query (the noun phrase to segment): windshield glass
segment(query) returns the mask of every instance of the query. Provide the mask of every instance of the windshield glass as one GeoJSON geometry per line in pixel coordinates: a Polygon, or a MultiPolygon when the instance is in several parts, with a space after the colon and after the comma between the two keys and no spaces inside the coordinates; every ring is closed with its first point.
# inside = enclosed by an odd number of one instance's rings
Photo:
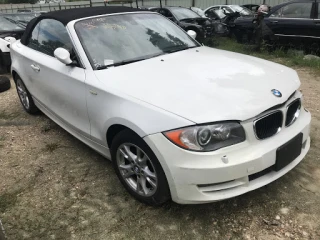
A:
{"type": "Polygon", "coordinates": [[[26,26],[28,22],[32,19],[38,15],[36,14],[3,14],[5,15],[0,15],[0,31],[8,31],[21,30],[25,29],[26,26]]]}
{"type": "Polygon", "coordinates": [[[125,14],[93,18],[79,21],[75,24],[75,28],[86,53],[94,69],[100,69],[104,66],[113,65],[120,65],[126,62],[143,60],[149,58],[176,51],[178,51],[193,47],[200,46],[182,30],[169,20],[157,14],[147,13],[139,14],[125,14]]]}
{"type": "Polygon", "coordinates": [[[175,15],[175,17],[179,20],[190,18],[197,18],[201,17],[201,16],[197,14],[197,13],[189,9],[185,8],[175,7],[177,8],[170,8],[171,12],[175,15]]]}
{"type": "Polygon", "coordinates": [[[205,14],[203,10],[199,8],[193,7],[191,7],[191,10],[198,14],[202,17],[205,17],[205,14]]]}

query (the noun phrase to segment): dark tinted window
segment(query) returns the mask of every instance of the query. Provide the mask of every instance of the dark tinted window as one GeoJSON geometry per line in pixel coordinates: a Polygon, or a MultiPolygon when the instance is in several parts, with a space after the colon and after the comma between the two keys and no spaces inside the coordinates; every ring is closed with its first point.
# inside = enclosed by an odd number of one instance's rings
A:
{"type": "Polygon", "coordinates": [[[199,15],[193,11],[189,9],[180,7],[173,7],[171,8],[170,9],[170,10],[175,16],[178,20],[180,20],[188,18],[198,18],[201,16],[199,15]]]}
{"type": "Polygon", "coordinates": [[[318,19],[320,19],[320,3],[318,3],[318,19]]]}
{"type": "Polygon", "coordinates": [[[312,6],[313,3],[291,3],[293,4],[289,4],[281,8],[272,14],[271,17],[288,18],[310,18],[312,6]]]}
{"type": "Polygon", "coordinates": [[[66,29],[63,24],[55,20],[47,19],[43,19],[45,20],[40,21],[36,27],[33,31],[31,37],[29,41],[28,46],[36,50],[54,57],[54,50],[60,47],[67,49],[71,52],[72,48],[72,44],[66,29]]]}

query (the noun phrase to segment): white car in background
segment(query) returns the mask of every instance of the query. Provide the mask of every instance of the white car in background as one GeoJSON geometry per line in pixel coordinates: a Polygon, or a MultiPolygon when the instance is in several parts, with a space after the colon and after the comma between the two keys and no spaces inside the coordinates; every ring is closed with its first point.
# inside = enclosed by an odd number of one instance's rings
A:
{"type": "Polygon", "coordinates": [[[73,135],[112,161],[116,174],[129,193],[142,202],[154,205],[160,204],[170,199],[178,203],[206,203],[234,197],[261,187],[281,177],[297,165],[307,153],[310,147],[310,127],[311,115],[302,105],[299,77],[294,70],[275,63],[252,57],[202,46],[194,40],[194,31],[188,34],[171,21],[156,13],[123,7],[97,7],[65,10],[43,14],[30,24],[22,39],[12,45],[12,73],[22,105],[27,112],[34,113],[39,109],[73,135]]]}
{"type": "Polygon", "coordinates": [[[217,5],[209,7],[203,11],[207,17],[207,13],[210,11],[214,11],[218,14],[220,18],[224,18],[226,16],[225,13],[232,13],[239,12],[241,16],[252,16],[254,13],[250,10],[244,7],[237,5],[217,5]]]}

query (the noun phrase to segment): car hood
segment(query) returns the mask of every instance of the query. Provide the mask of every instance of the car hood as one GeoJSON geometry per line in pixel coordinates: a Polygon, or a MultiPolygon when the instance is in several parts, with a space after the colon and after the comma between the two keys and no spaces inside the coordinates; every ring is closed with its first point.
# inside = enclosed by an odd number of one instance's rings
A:
{"type": "Polygon", "coordinates": [[[128,95],[197,123],[202,123],[226,120],[246,120],[256,116],[270,108],[283,103],[299,88],[300,82],[296,72],[290,68],[254,57],[206,47],[199,47],[130,64],[98,71],[94,71],[96,75],[104,84],[107,91],[114,89],[128,95]],[[276,89],[282,92],[282,98],[274,96],[270,90],[276,89]]]}

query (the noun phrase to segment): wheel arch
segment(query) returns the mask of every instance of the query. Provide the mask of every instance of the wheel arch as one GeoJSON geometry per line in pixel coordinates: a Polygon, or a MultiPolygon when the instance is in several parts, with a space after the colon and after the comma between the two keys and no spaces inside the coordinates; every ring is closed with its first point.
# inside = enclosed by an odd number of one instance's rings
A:
{"type": "Polygon", "coordinates": [[[110,149],[111,147],[111,145],[114,138],[118,133],[126,129],[128,129],[142,138],[147,135],[143,130],[134,124],[124,119],[120,118],[110,120],[107,124],[106,137],[107,144],[110,149]]]}
{"type": "Polygon", "coordinates": [[[18,75],[19,77],[19,74],[14,70],[13,69],[11,73],[14,81],[16,84],[16,79],[18,75]]]}

